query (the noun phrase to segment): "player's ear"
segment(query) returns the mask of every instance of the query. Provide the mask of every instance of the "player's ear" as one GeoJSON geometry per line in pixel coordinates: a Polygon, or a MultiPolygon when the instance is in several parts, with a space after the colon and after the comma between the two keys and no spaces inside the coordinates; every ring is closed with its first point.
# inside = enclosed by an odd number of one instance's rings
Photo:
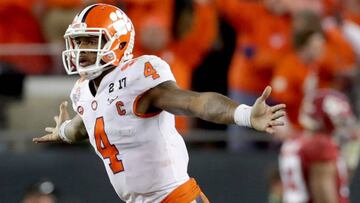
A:
{"type": "Polygon", "coordinates": [[[121,44],[120,42],[119,49],[122,50],[125,48],[125,47],[127,43],[126,42],[122,42],[121,44]]]}

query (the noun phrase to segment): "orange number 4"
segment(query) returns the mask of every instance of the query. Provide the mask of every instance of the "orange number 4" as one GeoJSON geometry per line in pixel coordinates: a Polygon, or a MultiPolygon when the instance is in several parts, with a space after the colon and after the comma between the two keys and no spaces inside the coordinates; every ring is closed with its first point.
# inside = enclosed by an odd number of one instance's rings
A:
{"type": "Polygon", "coordinates": [[[154,80],[160,77],[160,76],[151,64],[150,62],[146,62],[145,65],[144,71],[144,75],[145,77],[152,76],[152,77],[154,80]]]}
{"type": "Polygon", "coordinates": [[[96,121],[94,131],[97,150],[98,150],[104,159],[108,158],[110,159],[110,163],[109,165],[114,174],[117,173],[124,171],[124,167],[123,166],[122,161],[117,159],[117,156],[119,153],[118,149],[114,145],[109,142],[107,135],[104,128],[104,122],[103,117],[100,117],[96,119],[96,121]]]}

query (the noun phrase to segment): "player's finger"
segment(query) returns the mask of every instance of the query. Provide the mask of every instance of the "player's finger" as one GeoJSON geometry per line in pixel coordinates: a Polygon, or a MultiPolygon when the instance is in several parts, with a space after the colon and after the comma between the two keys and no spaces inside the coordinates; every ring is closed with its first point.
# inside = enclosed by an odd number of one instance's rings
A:
{"type": "Polygon", "coordinates": [[[277,111],[271,115],[271,120],[275,120],[284,116],[285,116],[285,112],[286,111],[280,110],[278,111],[277,111]]]}
{"type": "Polygon", "coordinates": [[[68,105],[68,102],[67,101],[63,101],[61,104],[61,106],[64,110],[64,107],[66,109],[68,105]]]}
{"type": "Polygon", "coordinates": [[[67,109],[68,103],[69,102],[65,101],[61,103],[59,107],[60,112],[65,112],[67,109]]]}
{"type": "Polygon", "coordinates": [[[272,134],[276,131],[271,127],[267,127],[265,130],[267,133],[272,134]]]}
{"type": "Polygon", "coordinates": [[[264,90],[262,94],[259,98],[260,103],[261,102],[264,102],[269,96],[272,90],[273,89],[269,86],[267,86],[264,90]]]}
{"type": "Polygon", "coordinates": [[[285,125],[284,121],[278,120],[274,120],[270,122],[270,126],[273,126],[271,127],[276,126],[281,126],[285,125]]]}
{"type": "Polygon", "coordinates": [[[54,135],[55,134],[49,134],[45,135],[41,137],[36,137],[32,139],[33,142],[38,143],[59,143],[63,142],[59,137],[54,135]]]}
{"type": "Polygon", "coordinates": [[[60,116],[60,120],[61,122],[64,121],[69,118],[69,114],[67,109],[68,107],[68,103],[69,102],[65,101],[61,103],[59,107],[60,111],[59,118],[60,116]]]}
{"type": "Polygon", "coordinates": [[[59,117],[58,116],[54,116],[54,120],[56,123],[57,126],[59,123],[59,117]]]}
{"type": "Polygon", "coordinates": [[[275,112],[279,110],[285,109],[286,107],[286,105],[284,104],[278,104],[276,105],[271,107],[271,112],[275,112]]]}
{"type": "Polygon", "coordinates": [[[52,134],[48,134],[40,137],[36,137],[32,139],[33,142],[38,143],[42,143],[51,141],[51,139],[50,139],[52,134]]]}
{"type": "Polygon", "coordinates": [[[45,130],[47,132],[53,133],[51,132],[53,132],[55,128],[50,127],[46,127],[45,130]]]}

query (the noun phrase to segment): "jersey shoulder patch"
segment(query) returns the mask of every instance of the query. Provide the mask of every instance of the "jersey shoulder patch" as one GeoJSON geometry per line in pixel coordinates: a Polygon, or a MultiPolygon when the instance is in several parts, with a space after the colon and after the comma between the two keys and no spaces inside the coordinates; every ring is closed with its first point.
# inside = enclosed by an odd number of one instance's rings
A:
{"type": "Polygon", "coordinates": [[[82,94],[84,91],[84,86],[85,88],[89,81],[83,78],[79,78],[75,83],[70,93],[70,97],[74,111],[76,111],[76,108],[77,104],[80,100],[80,98],[82,94]]]}
{"type": "Polygon", "coordinates": [[[129,84],[134,87],[135,85],[140,91],[144,91],[157,85],[163,82],[171,80],[176,81],[171,71],[170,67],[165,61],[158,57],[153,55],[144,55],[134,59],[130,61],[122,67],[123,69],[123,74],[128,78],[129,84]]]}

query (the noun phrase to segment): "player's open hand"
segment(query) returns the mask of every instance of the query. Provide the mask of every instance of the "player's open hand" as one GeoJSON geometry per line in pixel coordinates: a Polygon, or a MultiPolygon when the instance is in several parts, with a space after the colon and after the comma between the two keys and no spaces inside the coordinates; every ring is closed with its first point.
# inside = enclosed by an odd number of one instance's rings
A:
{"type": "Polygon", "coordinates": [[[54,117],[55,123],[56,121],[56,126],[54,127],[47,127],[46,126],[45,131],[49,133],[45,135],[40,137],[33,138],[33,142],[38,143],[58,143],[63,142],[59,135],[59,128],[60,126],[64,121],[69,119],[69,114],[67,110],[68,101],[65,101],[61,103],[59,109],[61,110],[60,111],[59,115],[54,117]]]}
{"type": "Polygon", "coordinates": [[[277,120],[285,115],[285,104],[279,104],[274,106],[270,106],[266,104],[266,100],[269,96],[271,92],[271,87],[267,86],[260,97],[258,98],[257,99],[253,106],[251,113],[251,119],[250,117],[252,127],[257,130],[261,131],[265,131],[271,134],[275,132],[274,126],[280,126],[284,125],[284,121],[277,120]]]}

